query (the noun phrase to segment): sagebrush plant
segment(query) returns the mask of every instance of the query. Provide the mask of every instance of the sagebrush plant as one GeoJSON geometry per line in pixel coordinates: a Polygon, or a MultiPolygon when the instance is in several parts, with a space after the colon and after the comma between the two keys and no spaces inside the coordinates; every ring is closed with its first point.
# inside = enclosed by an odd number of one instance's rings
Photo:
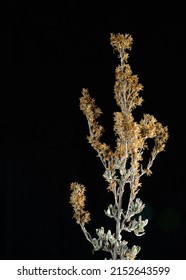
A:
{"type": "Polygon", "coordinates": [[[115,134],[116,140],[115,150],[113,151],[108,144],[101,141],[101,137],[104,130],[103,126],[99,124],[97,120],[103,112],[96,105],[94,99],[90,97],[88,89],[82,88],[82,95],[80,98],[80,109],[86,117],[88,122],[89,132],[88,140],[91,145],[96,151],[105,169],[103,176],[108,184],[107,190],[113,193],[113,204],[108,205],[108,209],[104,210],[106,215],[110,218],[115,220],[115,232],[112,233],[110,229],[106,230],[102,227],[96,229],[97,238],[92,237],[85,226],[90,220],[90,215],[89,211],[85,210],[85,202],[86,198],[84,185],[74,182],[70,184],[71,191],[70,202],[73,208],[74,213],[73,217],[80,226],[86,238],[93,245],[93,251],[103,250],[110,253],[110,259],[134,260],[141,248],[135,245],[130,248],[128,246],[128,242],[123,238],[124,232],[132,232],[137,236],[142,236],[145,232],[144,227],[148,224],[148,219],[143,220],[140,214],[146,205],[137,196],[141,186],[140,178],[144,175],[152,175],[151,168],[157,155],[164,150],[166,142],[168,138],[168,128],[157,121],[155,117],[149,114],[144,114],[142,119],[138,122],[135,121],[132,113],[134,109],[142,104],[143,100],[138,94],[144,88],[139,82],[138,75],[133,75],[131,68],[128,62],[129,55],[128,52],[131,48],[133,41],[132,35],[126,34],[116,34],[110,33],[110,43],[116,53],[117,51],[120,62],[115,71],[114,97],[120,110],[113,114],[114,123],[113,128],[115,134]],[[123,206],[123,197],[127,186],[129,186],[130,192],[127,205],[123,206]],[[145,149],[150,149],[150,156],[147,160],[146,165],[143,161],[144,153],[145,149]],[[153,147],[149,144],[148,139],[153,139],[153,147]]]}

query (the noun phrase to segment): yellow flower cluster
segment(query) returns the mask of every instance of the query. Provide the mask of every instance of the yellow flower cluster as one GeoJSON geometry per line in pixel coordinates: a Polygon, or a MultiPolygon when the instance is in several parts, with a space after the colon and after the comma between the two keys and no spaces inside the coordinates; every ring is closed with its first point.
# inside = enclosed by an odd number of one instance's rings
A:
{"type": "Polygon", "coordinates": [[[138,81],[138,77],[137,75],[133,75],[132,72],[130,65],[127,63],[129,55],[126,51],[127,49],[131,49],[132,42],[132,38],[127,33],[125,36],[121,34],[116,34],[118,35],[111,34],[111,44],[114,48],[114,49],[118,51],[120,60],[120,65],[117,66],[115,70],[115,77],[116,79],[114,87],[114,96],[116,100],[117,105],[120,107],[123,114],[127,113],[134,109],[137,106],[141,105],[143,101],[143,97],[139,97],[139,93],[143,88],[142,83],[141,85],[138,81]]]}
{"type": "Polygon", "coordinates": [[[90,220],[90,214],[89,212],[84,210],[86,197],[85,196],[85,187],[81,184],[74,182],[72,182],[70,187],[71,191],[70,202],[73,208],[74,212],[73,218],[75,218],[77,223],[80,224],[84,225],[84,224],[89,222],[90,220]]]}
{"type": "Polygon", "coordinates": [[[111,33],[111,45],[115,51],[121,52],[119,51],[123,49],[129,49],[130,51],[133,41],[133,39],[131,35],[127,34],[124,35],[119,33],[115,35],[116,34],[111,33]]]}
{"type": "Polygon", "coordinates": [[[82,92],[82,96],[80,99],[80,108],[86,117],[88,122],[90,135],[87,137],[89,142],[92,146],[97,152],[99,156],[104,158],[103,160],[110,158],[112,156],[112,152],[110,148],[107,144],[103,143],[101,143],[100,139],[104,131],[104,130],[103,126],[99,125],[97,121],[97,119],[102,113],[100,109],[95,104],[95,99],[91,98],[89,94],[88,89],[83,88],[82,92]]]}

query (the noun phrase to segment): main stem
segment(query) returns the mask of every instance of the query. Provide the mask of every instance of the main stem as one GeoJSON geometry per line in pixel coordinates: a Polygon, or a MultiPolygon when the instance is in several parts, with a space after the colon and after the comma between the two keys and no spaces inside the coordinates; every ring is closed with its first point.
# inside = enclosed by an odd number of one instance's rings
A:
{"type": "MultiPolygon", "coordinates": [[[[124,188],[124,186],[122,187],[121,181],[119,185],[118,203],[118,209],[116,223],[116,240],[119,241],[120,241],[121,237],[120,235],[121,231],[121,218],[122,204],[122,200],[124,188]]],[[[117,260],[118,253],[117,252],[118,249],[117,242],[114,247],[113,258],[113,260],[117,260]]]]}

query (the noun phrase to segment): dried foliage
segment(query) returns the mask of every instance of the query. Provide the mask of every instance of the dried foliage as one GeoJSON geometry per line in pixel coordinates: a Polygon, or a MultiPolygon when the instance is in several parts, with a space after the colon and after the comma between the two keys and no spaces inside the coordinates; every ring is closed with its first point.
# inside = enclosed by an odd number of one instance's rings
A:
{"type": "Polygon", "coordinates": [[[133,74],[130,66],[128,63],[129,54],[128,53],[131,49],[133,41],[132,35],[126,34],[116,34],[111,33],[110,40],[111,45],[118,54],[120,63],[115,70],[115,74],[114,97],[119,108],[119,111],[114,113],[113,117],[114,121],[114,125],[113,129],[116,137],[116,143],[115,150],[111,150],[109,145],[100,140],[105,129],[99,124],[98,119],[102,113],[100,108],[97,107],[94,99],[90,97],[88,89],[83,88],[80,100],[80,109],[87,118],[89,129],[88,141],[96,151],[105,169],[103,176],[108,184],[108,191],[113,192],[114,204],[110,204],[105,212],[107,216],[115,220],[116,225],[116,229],[113,234],[109,229],[106,233],[103,227],[96,229],[97,238],[92,238],[84,225],[90,221],[90,213],[84,210],[85,202],[85,187],[78,183],[74,182],[70,185],[72,191],[70,201],[74,211],[74,217],[82,229],[88,241],[92,243],[94,251],[102,250],[111,253],[111,259],[135,259],[141,247],[135,245],[130,249],[127,244],[128,242],[123,239],[123,231],[132,232],[139,237],[145,233],[144,228],[148,222],[148,219],[142,220],[142,216],[137,214],[141,213],[145,206],[137,195],[140,189],[141,185],[140,179],[144,174],[149,175],[153,174],[151,168],[157,155],[164,150],[166,142],[168,139],[168,128],[157,121],[155,117],[149,114],[144,114],[142,119],[138,122],[135,121],[132,113],[135,108],[142,105],[143,100],[139,93],[143,90],[143,86],[139,83],[138,76],[133,74]],[[150,156],[145,167],[143,161],[144,151],[149,148],[147,140],[154,139],[154,145],[150,151],[150,156]],[[127,184],[130,188],[130,196],[128,200],[127,210],[123,211],[123,195],[127,184]]]}

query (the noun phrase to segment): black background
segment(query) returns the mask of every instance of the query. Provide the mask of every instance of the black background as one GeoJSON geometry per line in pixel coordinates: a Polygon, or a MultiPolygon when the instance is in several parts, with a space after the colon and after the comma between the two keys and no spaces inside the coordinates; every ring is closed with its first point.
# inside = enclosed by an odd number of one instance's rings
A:
{"type": "Polygon", "coordinates": [[[119,62],[110,45],[110,33],[130,33],[134,40],[129,62],[134,74],[138,74],[140,82],[144,85],[144,90],[141,94],[144,99],[143,106],[133,112],[138,120],[142,117],[143,112],[152,114],[163,124],[168,126],[170,136],[166,146],[166,151],[160,154],[154,163],[152,176],[142,178],[143,185],[138,196],[145,202],[144,218],[150,219],[143,237],[135,237],[131,234],[125,234],[130,246],[134,244],[142,246],[139,259],[185,259],[185,159],[185,62],[186,55],[185,46],[186,26],[184,18],[181,12],[182,8],[177,6],[163,8],[152,4],[141,10],[135,4],[130,7],[123,1],[102,6],[89,3],[82,5],[63,1],[36,3],[29,1],[25,4],[8,0],[1,10],[1,70],[0,83],[1,87],[0,98],[0,216],[1,224],[0,255],[1,259],[101,259],[108,256],[100,251],[92,255],[92,247],[85,238],[79,227],[72,218],[72,209],[69,203],[69,187],[71,182],[76,181],[85,184],[87,191],[87,208],[91,213],[92,220],[86,228],[95,236],[95,229],[102,226],[109,230],[113,223],[105,216],[103,211],[112,201],[112,195],[106,191],[106,184],[102,176],[104,170],[95,152],[87,142],[88,126],[85,118],[79,108],[79,99],[82,87],[88,87],[92,96],[104,113],[100,121],[106,129],[103,139],[112,146],[114,142],[112,127],[112,114],[117,108],[113,99],[114,69],[119,62]]]}

